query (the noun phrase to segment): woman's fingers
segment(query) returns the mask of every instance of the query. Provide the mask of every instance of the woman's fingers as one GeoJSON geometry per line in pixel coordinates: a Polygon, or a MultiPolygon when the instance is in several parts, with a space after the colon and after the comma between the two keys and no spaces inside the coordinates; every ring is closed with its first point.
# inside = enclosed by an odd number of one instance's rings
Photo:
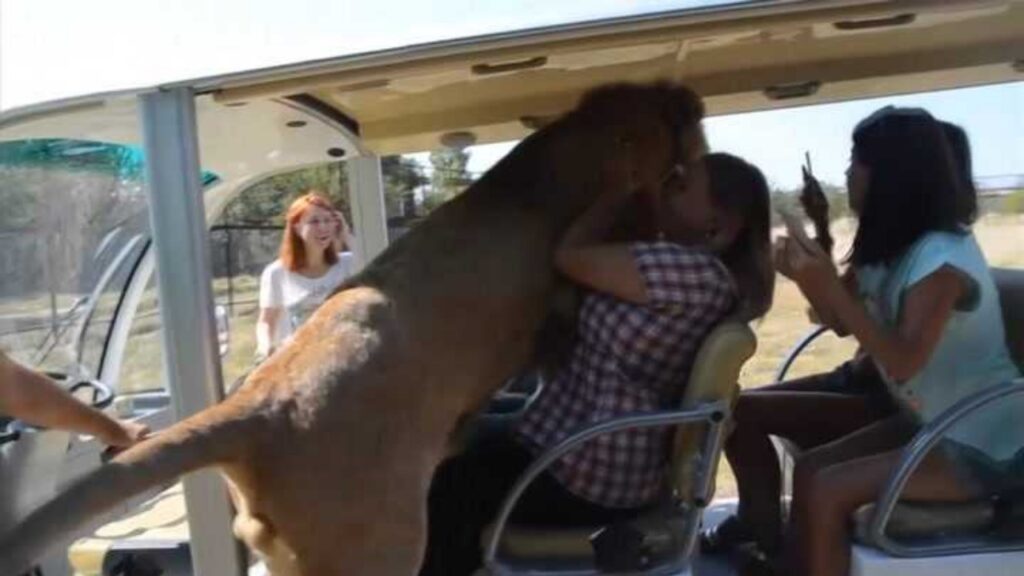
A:
{"type": "Polygon", "coordinates": [[[773,255],[772,260],[777,271],[787,277],[791,277],[793,270],[789,250],[789,245],[793,243],[788,237],[784,236],[778,239],[773,245],[773,255]]]}
{"type": "Polygon", "coordinates": [[[779,238],[773,246],[773,261],[777,271],[787,277],[794,280],[811,267],[820,263],[820,255],[811,252],[809,248],[795,239],[784,236],[779,238]]]}

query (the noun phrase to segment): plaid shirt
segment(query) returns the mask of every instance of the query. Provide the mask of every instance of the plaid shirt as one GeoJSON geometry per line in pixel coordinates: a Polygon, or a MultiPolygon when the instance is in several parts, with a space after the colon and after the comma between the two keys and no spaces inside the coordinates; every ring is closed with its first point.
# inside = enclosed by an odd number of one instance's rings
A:
{"type": "MultiPolygon", "coordinates": [[[[645,284],[649,302],[644,306],[592,291],[585,296],[579,315],[578,340],[567,366],[548,384],[517,425],[516,433],[535,451],[550,447],[582,427],[627,414],[671,408],[687,377],[701,341],[730,310],[736,299],[732,278],[723,264],[709,252],[665,242],[631,244],[632,255],[645,284]]],[[[563,457],[549,470],[570,492],[604,507],[621,508],[637,507],[651,502],[662,491],[670,441],[669,429],[629,430],[597,437],[563,457]]]]}

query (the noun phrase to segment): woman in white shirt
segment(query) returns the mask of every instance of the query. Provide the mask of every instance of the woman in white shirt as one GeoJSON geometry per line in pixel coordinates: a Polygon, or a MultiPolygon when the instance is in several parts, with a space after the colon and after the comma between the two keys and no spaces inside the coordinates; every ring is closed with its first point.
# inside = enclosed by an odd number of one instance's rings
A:
{"type": "Polygon", "coordinates": [[[267,266],[262,273],[260,285],[260,313],[257,325],[257,358],[263,360],[290,338],[293,333],[341,283],[355,272],[357,261],[354,250],[355,242],[344,216],[321,194],[310,192],[294,201],[289,207],[278,259],[267,266]]]}

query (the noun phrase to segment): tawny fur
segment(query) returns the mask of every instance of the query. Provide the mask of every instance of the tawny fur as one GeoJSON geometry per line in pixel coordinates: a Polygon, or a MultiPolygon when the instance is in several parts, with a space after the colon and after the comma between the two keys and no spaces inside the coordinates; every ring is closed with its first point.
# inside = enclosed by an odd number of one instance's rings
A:
{"type": "Polygon", "coordinates": [[[129,450],[35,512],[0,543],[0,574],[16,574],[50,546],[65,544],[121,501],[193,470],[215,466],[225,475],[238,512],[234,533],[263,556],[276,576],[374,575],[405,576],[416,573],[425,543],[426,497],[432,473],[445,454],[456,422],[480,408],[497,388],[531,361],[535,336],[542,323],[556,279],[551,260],[556,242],[569,223],[601,192],[655,186],[673,163],[685,155],[683,133],[698,130],[703,112],[698,98],[684,88],[664,84],[655,86],[617,86],[596,90],[574,111],[530,137],[459,197],[437,210],[329,298],[286,346],[261,365],[231,397],[129,450]]]}

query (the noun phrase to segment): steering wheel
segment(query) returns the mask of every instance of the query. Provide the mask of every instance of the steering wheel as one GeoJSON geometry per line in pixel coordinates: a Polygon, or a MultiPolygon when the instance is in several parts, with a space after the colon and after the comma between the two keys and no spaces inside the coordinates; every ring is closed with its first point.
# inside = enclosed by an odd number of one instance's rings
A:
{"type": "MultiPolygon", "coordinates": [[[[57,372],[45,372],[47,376],[60,383],[74,382],[69,386],[65,386],[66,390],[92,407],[101,410],[110,406],[114,401],[115,393],[109,386],[98,380],[89,378],[73,378],[66,374],[57,372]],[[91,391],[91,396],[85,399],[81,398],[81,391],[91,391]]],[[[0,446],[18,440],[23,432],[39,428],[16,419],[12,419],[5,422],[0,421],[0,446]]]]}

